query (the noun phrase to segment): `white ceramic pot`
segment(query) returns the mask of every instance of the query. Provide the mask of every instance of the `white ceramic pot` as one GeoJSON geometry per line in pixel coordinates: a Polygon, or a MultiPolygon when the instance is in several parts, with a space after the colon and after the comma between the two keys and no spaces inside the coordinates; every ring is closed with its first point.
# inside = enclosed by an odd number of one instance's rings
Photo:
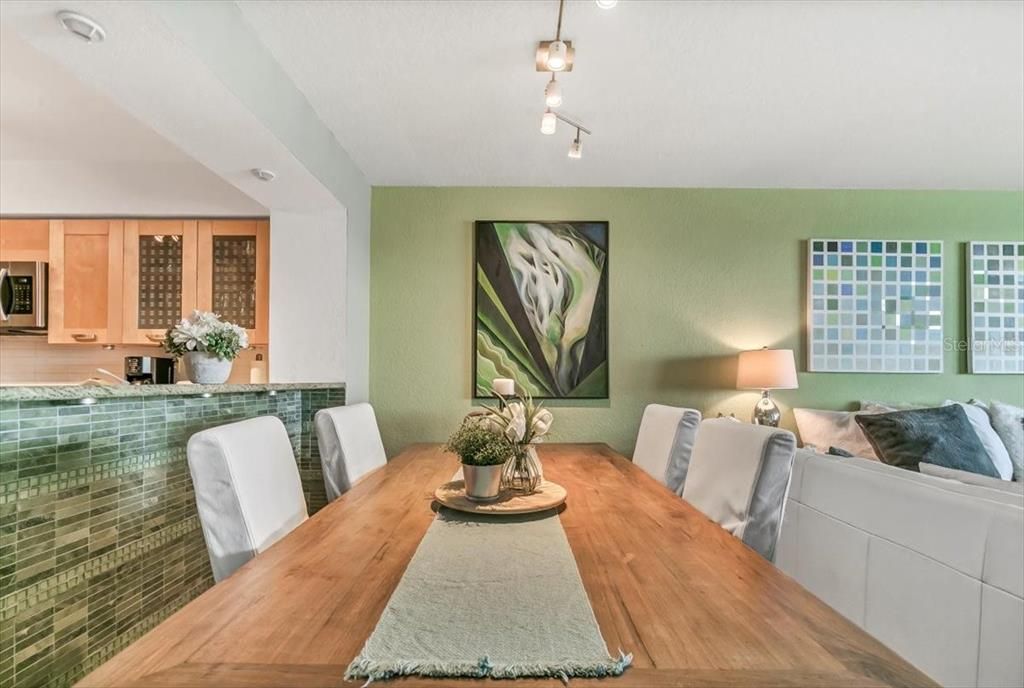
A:
{"type": "Polygon", "coordinates": [[[223,384],[230,377],[233,361],[219,358],[215,355],[208,352],[189,352],[184,354],[189,379],[194,383],[201,384],[223,384]]]}
{"type": "Polygon", "coordinates": [[[501,485],[503,464],[484,466],[467,465],[463,464],[462,468],[466,491],[466,497],[471,500],[483,502],[492,501],[498,498],[501,485]]]}

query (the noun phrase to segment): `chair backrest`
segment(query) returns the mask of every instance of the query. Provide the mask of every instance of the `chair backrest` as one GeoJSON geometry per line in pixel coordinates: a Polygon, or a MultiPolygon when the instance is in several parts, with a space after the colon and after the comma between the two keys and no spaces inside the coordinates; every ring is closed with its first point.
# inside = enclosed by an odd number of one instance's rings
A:
{"type": "Polygon", "coordinates": [[[796,440],[791,432],[770,427],[737,422],[733,419],[721,418],[703,421],[698,431],[682,497],[767,559],[773,560],[792,471],[796,440]]]}
{"type": "Polygon", "coordinates": [[[332,501],[346,491],[366,474],[386,464],[387,460],[372,406],[366,402],[349,406],[335,407],[318,411],[314,420],[328,502],[332,501]]]}
{"type": "Polygon", "coordinates": [[[645,407],[633,455],[633,462],[657,480],[678,494],[685,482],[694,442],[701,419],[700,412],[692,409],[653,404],[645,407]]]}
{"type": "Polygon", "coordinates": [[[297,466],[287,432],[281,420],[271,415],[225,425],[200,432],[191,437],[187,445],[188,462],[195,489],[196,502],[215,580],[220,581],[257,554],[265,550],[308,518],[307,510],[297,466]]]}

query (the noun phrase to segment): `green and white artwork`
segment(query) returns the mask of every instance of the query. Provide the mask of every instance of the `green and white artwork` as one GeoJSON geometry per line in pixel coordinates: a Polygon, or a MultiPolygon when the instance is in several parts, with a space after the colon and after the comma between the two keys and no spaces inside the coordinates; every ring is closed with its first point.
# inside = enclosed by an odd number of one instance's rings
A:
{"type": "Polygon", "coordinates": [[[477,221],[475,228],[475,262],[474,397],[490,397],[493,378],[512,378],[518,389],[538,398],[608,398],[608,222],[517,222],[477,221]]]}

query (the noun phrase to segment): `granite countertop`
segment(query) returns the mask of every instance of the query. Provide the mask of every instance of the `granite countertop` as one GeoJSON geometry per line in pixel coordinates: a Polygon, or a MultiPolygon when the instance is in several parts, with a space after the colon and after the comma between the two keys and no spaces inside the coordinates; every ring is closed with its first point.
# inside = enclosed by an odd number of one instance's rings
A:
{"type": "Polygon", "coordinates": [[[253,393],[295,390],[337,389],[346,387],[343,382],[315,382],[307,383],[228,384],[212,385],[188,384],[156,385],[57,384],[51,385],[0,385],[0,402],[46,400],[67,400],[93,398],[170,396],[182,396],[229,393],[253,393]]]}

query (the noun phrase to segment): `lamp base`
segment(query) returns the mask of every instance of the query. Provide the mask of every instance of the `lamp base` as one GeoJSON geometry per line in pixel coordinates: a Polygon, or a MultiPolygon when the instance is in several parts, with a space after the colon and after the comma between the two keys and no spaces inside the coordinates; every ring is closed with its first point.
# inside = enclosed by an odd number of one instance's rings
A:
{"type": "Polygon", "coordinates": [[[759,425],[774,427],[778,427],[781,417],[781,413],[778,407],[771,398],[768,390],[763,390],[761,398],[755,406],[752,417],[752,423],[759,425]]]}

